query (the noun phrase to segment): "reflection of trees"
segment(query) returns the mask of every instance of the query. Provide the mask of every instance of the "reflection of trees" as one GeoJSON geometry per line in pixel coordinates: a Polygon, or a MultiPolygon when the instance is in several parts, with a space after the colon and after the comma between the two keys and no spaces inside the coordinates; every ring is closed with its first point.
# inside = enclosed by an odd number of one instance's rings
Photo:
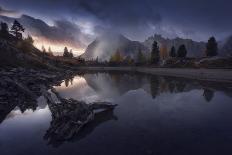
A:
{"type": "Polygon", "coordinates": [[[117,97],[121,95],[126,93],[131,90],[135,90],[140,88],[144,85],[147,84],[147,80],[143,74],[138,74],[140,75],[134,74],[122,74],[118,72],[114,73],[106,74],[99,74],[97,77],[95,74],[93,75],[88,74],[84,76],[85,79],[88,85],[98,93],[106,95],[107,94],[111,97],[117,97]]]}
{"type": "Polygon", "coordinates": [[[207,89],[204,89],[203,95],[206,101],[209,102],[213,99],[214,95],[214,91],[206,88],[207,89]]]}
{"type": "Polygon", "coordinates": [[[169,92],[170,91],[172,93],[174,93],[175,89],[175,83],[171,81],[168,83],[169,92]]]}
{"type": "Polygon", "coordinates": [[[151,76],[150,81],[150,88],[152,97],[154,98],[158,95],[159,91],[160,83],[159,78],[156,76],[151,76]]]}
{"type": "Polygon", "coordinates": [[[183,81],[177,81],[176,84],[176,90],[179,92],[183,92],[186,86],[186,83],[183,81]]]}
{"type": "Polygon", "coordinates": [[[29,101],[25,102],[27,101],[25,101],[17,103],[12,102],[8,102],[2,103],[0,105],[0,124],[3,120],[4,122],[4,120],[9,113],[17,107],[19,108],[22,113],[24,113],[26,110],[31,109],[34,111],[35,111],[38,105],[37,105],[36,101],[32,101],[33,100],[29,101]]]}
{"type": "Polygon", "coordinates": [[[68,87],[70,83],[72,86],[73,84],[73,78],[75,77],[71,77],[64,80],[65,83],[65,86],[68,87]]]}
{"type": "Polygon", "coordinates": [[[28,92],[22,90],[22,86],[21,89],[20,89],[11,83],[8,84],[8,87],[2,87],[0,82],[0,92],[4,92],[6,94],[2,96],[0,96],[0,124],[6,118],[9,113],[17,107],[19,108],[22,113],[24,113],[27,109],[31,109],[34,110],[38,107],[37,102],[34,97],[30,94],[30,90],[28,95],[28,92]]]}

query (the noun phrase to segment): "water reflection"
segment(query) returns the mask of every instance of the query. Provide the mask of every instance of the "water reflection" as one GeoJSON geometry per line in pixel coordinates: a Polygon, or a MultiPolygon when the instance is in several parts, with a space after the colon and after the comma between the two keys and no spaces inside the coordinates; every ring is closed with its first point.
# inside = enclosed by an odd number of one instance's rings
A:
{"type": "Polygon", "coordinates": [[[213,82],[207,82],[207,83],[189,80],[170,77],[154,76],[139,74],[126,74],[116,73],[112,74],[100,73],[98,74],[86,74],[82,76],[78,76],[73,78],[67,79],[64,82],[60,87],[56,87],[59,91],[63,97],[72,98],[82,100],[89,102],[97,101],[106,100],[112,101],[112,99],[119,97],[131,90],[135,90],[140,88],[144,89],[147,93],[151,94],[152,98],[154,98],[158,95],[165,93],[175,93],[188,92],[194,89],[200,89],[204,90],[203,96],[205,100],[209,102],[213,97],[214,90],[221,91],[226,94],[230,95],[231,90],[230,88],[225,90],[225,85],[220,86],[220,84],[218,85],[213,82]]]}
{"type": "Polygon", "coordinates": [[[230,84],[219,83],[203,81],[197,81],[180,78],[167,77],[133,73],[104,73],[84,74],[80,76],[72,77],[65,79],[61,85],[54,88],[65,98],[72,98],[88,102],[99,101],[110,101],[120,104],[114,111],[100,111],[95,115],[95,119],[84,127],[76,136],[69,139],[57,134],[62,130],[66,133],[72,132],[76,126],[72,123],[73,119],[69,114],[75,115],[76,110],[75,108],[67,113],[66,105],[59,107],[47,105],[43,97],[38,98],[38,103],[30,102],[15,104],[0,104],[0,147],[7,154],[22,154],[24,147],[19,145],[26,136],[25,146],[30,146],[30,152],[35,154],[32,148],[40,147],[42,150],[37,150],[36,154],[49,154],[66,153],[71,150],[73,154],[91,154],[95,153],[102,154],[164,154],[181,153],[188,154],[192,152],[199,154],[199,150],[206,154],[220,153],[216,149],[224,149],[231,153],[230,145],[232,141],[231,131],[232,129],[232,119],[231,115],[232,105],[232,88],[230,84]],[[51,148],[48,146],[52,146],[58,151],[49,152],[51,148]],[[18,134],[17,131],[23,123],[23,128],[18,134]],[[14,150],[10,149],[12,145],[19,146],[14,150]],[[18,140],[8,140],[9,137],[18,140]]]}
{"type": "Polygon", "coordinates": [[[214,91],[206,88],[205,87],[203,95],[206,101],[209,102],[213,99],[214,95],[214,91]]]}

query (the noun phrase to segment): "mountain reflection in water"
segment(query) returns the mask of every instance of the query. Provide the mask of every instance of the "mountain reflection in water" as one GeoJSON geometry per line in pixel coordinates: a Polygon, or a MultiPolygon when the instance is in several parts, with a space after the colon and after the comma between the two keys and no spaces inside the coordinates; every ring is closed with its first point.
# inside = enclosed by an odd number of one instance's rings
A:
{"type": "MultiPolygon", "coordinates": [[[[180,78],[146,75],[148,74],[126,73],[115,72],[111,73],[103,73],[85,74],[67,79],[59,86],[54,87],[63,98],[71,98],[84,101],[88,103],[96,101],[110,101],[119,105],[114,110],[106,111],[99,111],[95,116],[94,120],[82,128],[80,132],[72,138],[68,139],[57,138],[56,133],[59,128],[55,124],[62,125],[61,118],[66,109],[62,108],[57,109],[47,105],[45,100],[42,96],[38,99],[38,103],[31,103],[25,102],[25,104],[13,105],[0,104],[0,142],[1,154],[23,154],[26,145],[30,153],[37,154],[48,154],[67,153],[74,154],[78,153],[83,154],[91,154],[95,153],[104,154],[154,154],[158,153],[165,154],[195,154],[219,154],[221,149],[232,153],[230,146],[232,139],[232,116],[231,112],[232,108],[232,89],[231,85],[227,84],[203,81],[197,81],[180,78]],[[16,146],[15,149],[10,149],[12,145],[16,146]],[[39,147],[40,149],[36,151],[34,149],[39,147]],[[51,148],[48,146],[55,146],[51,148]]],[[[75,125],[61,127],[69,131],[75,130],[75,125]]]]}

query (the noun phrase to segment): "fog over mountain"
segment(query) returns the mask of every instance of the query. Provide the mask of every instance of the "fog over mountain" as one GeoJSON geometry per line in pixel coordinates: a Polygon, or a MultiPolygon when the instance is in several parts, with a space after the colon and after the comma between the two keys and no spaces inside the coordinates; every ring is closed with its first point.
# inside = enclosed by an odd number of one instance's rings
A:
{"type": "Polygon", "coordinates": [[[95,39],[92,43],[88,45],[85,52],[82,56],[83,58],[90,59],[94,59],[98,57],[101,60],[109,60],[112,55],[117,51],[118,51],[124,56],[130,56],[134,59],[139,50],[143,51],[147,56],[149,53],[149,49],[141,43],[137,41],[132,41],[120,34],[114,33],[105,33],[95,39]]]}
{"type": "Polygon", "coordinates": [[[219,54],[227,56],[230,55],[228,56],[232,56],[232,35],[228,37],[228,38],[224,40],[225,41],[221,43],[220,48],[219,54]]]}

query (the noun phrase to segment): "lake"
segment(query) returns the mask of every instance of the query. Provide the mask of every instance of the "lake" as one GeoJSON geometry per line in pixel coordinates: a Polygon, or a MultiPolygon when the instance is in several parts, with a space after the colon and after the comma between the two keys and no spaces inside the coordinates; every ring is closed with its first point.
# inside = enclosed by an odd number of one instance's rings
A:
{"type": "Polygon", "coordinates": [[[232,88],[231,84],[227,84],[204,81],[197,81],[180,78],[166,77],[134,73],[113,72],[105,73],[88,73],[65,79],[63,83],[59,86],[54,87],[63,98],[71,98],[89,103],[97,101],[108,101],[119,105],[114,110],[106,111],[99,111],[95,116],[94,120],[81,129],[79,133],[74,137],[68,140],[57,140],[55,133],[47,132],[52,128],[57,128],[50,122],[55,121],[53,115],[57,111],[48,106],[44,98],[40,97],[36,106],[19,105],[12,110],[5,114],[1,114],[0,123],[0,155],[21,155],[30,154],[34,155],[49,154],[71,154],[90,155],[94,154],[101,155],[150,155],[154,154],[165,155],[181,154],[185,155],[228,154],[232,154],[232,88]]]}

